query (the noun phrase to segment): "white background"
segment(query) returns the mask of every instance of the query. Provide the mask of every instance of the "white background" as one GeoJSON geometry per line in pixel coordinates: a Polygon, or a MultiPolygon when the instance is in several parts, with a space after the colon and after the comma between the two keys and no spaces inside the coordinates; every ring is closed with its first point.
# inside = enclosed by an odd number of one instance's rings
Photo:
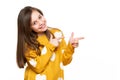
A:
{"type": "Polygon", "coordinates": [[[64,33],[66,41],[68,40],[71,34],[71,32],[75,32],[75,37],[84,36],[85,38],[86,39],[80,41],[80,46],[76,50],[74,55],[73,56],[73,61],[69,65],[64,67],[65,73],[65,80],[120,80],[120,4],[119,0],[2,0],[4,1],[0,1],[0,52],[0,78],[3,80],[23,80],[24,74],[24,69],[19,69],[16,64],[16,54],[17,32],[17,17],[20,10],[21,9],[26,6],[33,6],[38,8],[42,10],[47,20],[48,26],[60,28],[64,33]]]}

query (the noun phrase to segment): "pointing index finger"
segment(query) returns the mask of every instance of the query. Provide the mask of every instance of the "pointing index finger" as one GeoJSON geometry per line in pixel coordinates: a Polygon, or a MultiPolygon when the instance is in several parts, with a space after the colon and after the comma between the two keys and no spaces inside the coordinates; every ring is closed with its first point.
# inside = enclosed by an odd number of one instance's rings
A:
{"type": "Polygon", "coordinates": [[[84,37],[79,37],[78,40],[84,39],[84,37]]]}

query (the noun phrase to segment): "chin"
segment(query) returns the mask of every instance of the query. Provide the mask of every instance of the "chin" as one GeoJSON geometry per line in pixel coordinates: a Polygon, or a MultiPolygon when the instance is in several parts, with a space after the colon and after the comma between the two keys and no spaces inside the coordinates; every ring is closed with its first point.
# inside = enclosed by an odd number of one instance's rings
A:
{"type": "Polygon", "coordinates": [[[47,27],[43,30],[46,31],[48,28],[47,27]]]}
{"type": "Polygon", "coordinates": [[[45,27],[44,29],[40,30],[40,32],[44,32],[49,28],[45,27]]]}
{"type": "Polygon", "coordinates": [[[47,28],[43,30],[41,31],[44,32],[48,29],[47,28]]]}

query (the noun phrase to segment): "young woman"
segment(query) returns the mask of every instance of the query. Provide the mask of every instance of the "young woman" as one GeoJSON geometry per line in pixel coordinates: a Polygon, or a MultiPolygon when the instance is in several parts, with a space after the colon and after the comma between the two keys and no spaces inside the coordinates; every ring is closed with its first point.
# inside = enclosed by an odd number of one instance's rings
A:
{"type": "Polygon", "coordinates": [[[62,31],[56,28],[52,28],[47,26],[46,20],[41,10],[38,9],[34,7],[29,6],[25,6],[20,12],[18,16],[18,33],[17,52],[17,63],[19,68],[24,68],[24,66],[27,62],[27,66],[25,71],[24,80],[64,80],[64,72],[63,67],[71,62],[73,53],[74,53],[74,48],[78,47],[78,44],[79,40],[83,39],[83,37],[75,38],[73,38],[74,34],[72,33],[70,38],[68,44],[66,44],[62,31]]]}

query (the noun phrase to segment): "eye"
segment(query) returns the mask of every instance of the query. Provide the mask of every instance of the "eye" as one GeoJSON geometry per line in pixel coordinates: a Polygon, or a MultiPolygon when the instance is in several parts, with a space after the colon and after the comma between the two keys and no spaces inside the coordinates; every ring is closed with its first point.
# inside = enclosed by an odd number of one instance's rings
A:
{"type": "Polygon", "coordinates": [[[42,17],[43,16],[39,15],[38,18],[41,19],[42,17]]]}
{"type": "Polygon", "coordinates": [[[36,25],[37,23],[37,21],[35,21],[34,20],[33,25],[36,25]]]}

